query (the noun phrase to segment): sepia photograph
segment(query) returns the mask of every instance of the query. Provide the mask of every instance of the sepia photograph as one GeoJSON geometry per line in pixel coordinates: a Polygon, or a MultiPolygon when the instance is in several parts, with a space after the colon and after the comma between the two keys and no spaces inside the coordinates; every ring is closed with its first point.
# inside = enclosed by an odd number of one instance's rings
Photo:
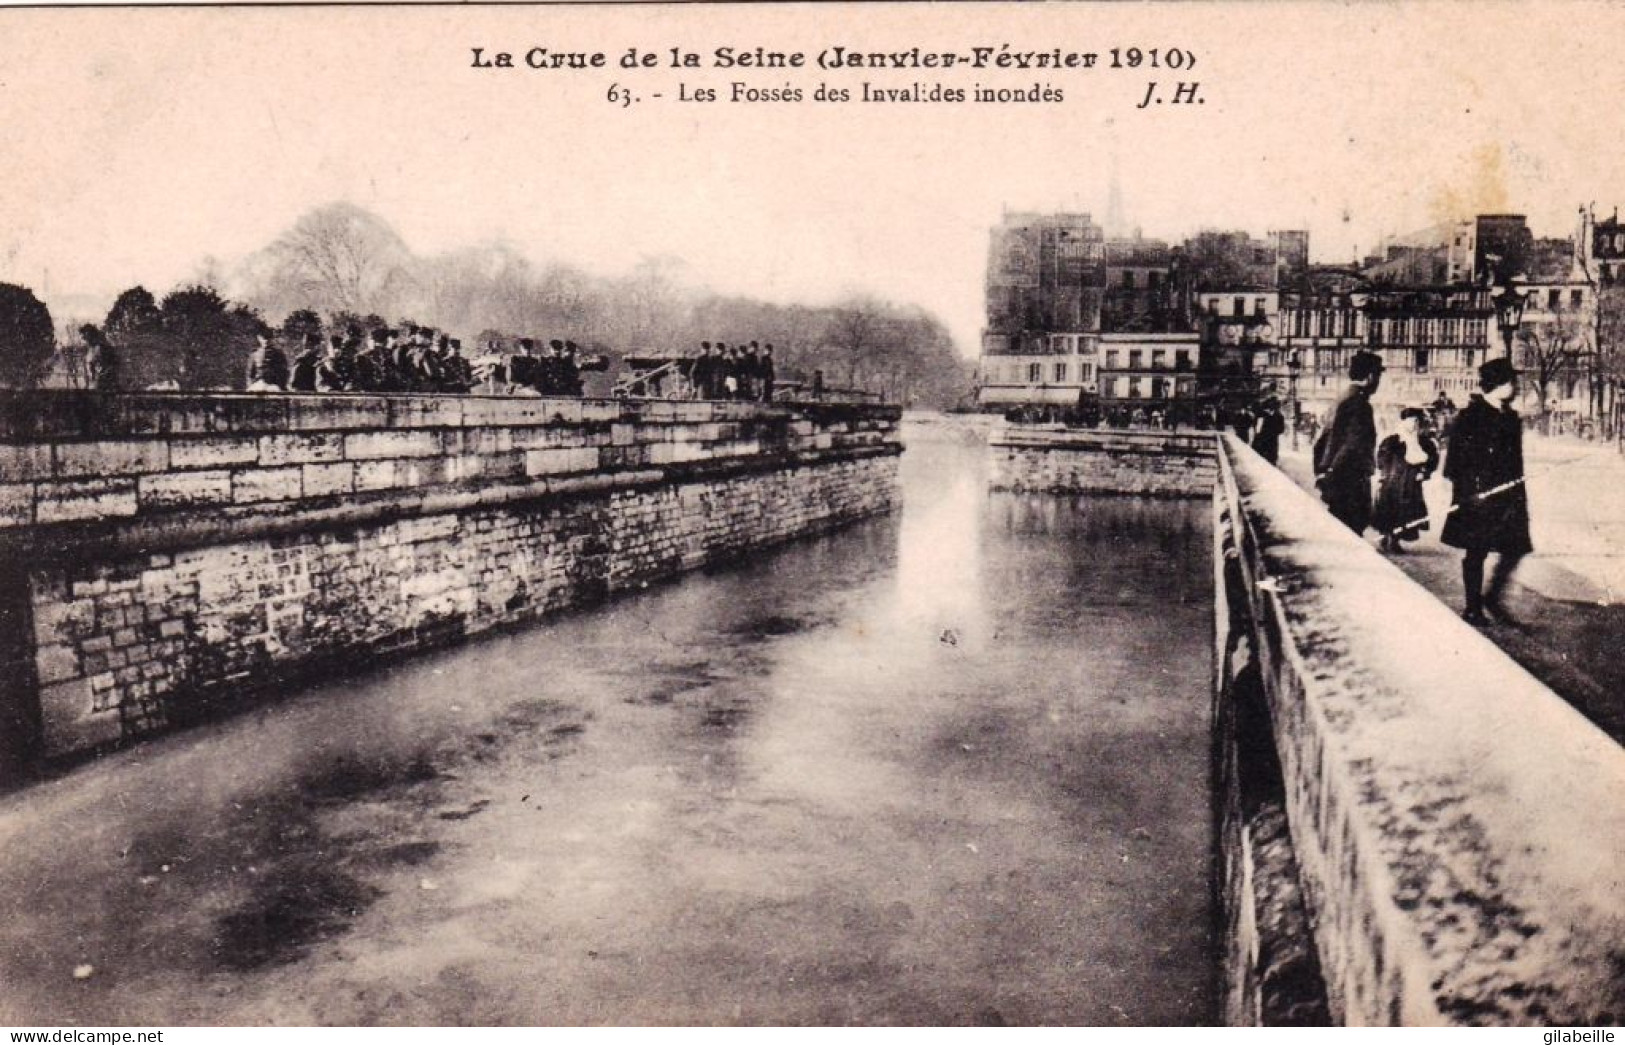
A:
{"type": "Polygon", "coordinates": [[[1625,7],[1589,1],[1200,2],[0,5],[0,1021],[17,1041],[89,1041],[71,1028],[120,1028],[141,1043],[189,1028],[630,1027],[1545,1027],[1544,1042],[1607,1042],[1625,1016],[1625,702],[1625,7]]]}

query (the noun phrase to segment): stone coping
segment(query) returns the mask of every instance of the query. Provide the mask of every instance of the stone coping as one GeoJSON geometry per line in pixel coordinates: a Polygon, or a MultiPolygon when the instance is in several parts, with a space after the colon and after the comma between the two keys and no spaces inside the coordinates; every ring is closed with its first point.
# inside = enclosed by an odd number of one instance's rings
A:
{"type": "Polygon", "coordinates": [[[1155,452],[1178,450],[1203,453],[1213,453],[1217,433],[1212,431],[1108,428],[1104,429],[1006,425],[992,429],[988,438],[989,446],[1067,449],[1071,448],[1155,452]]]}
{"type": "Polygon", "coordinates": [[[1235,514],[1287,796],[1289,823],[1302,866],[1334,1016],[1348,1024],[1612,1024],[1625,1018],[1625,750],[1333,518],[1314,498],[1230,435],[1222,436],[1219,493],[1241,508],[1235,514]]]}
{"type": "Polygon", "coordinates": [[[379,395],[362,393],[198,393],[150,392],[110,394],[75,390],[0,391],[0,443],[214,433],[249,434],[368,429],[439,428],[630,422],[698,423],[773,418],[801,418],[833,422],[861,418],[899,420],[902,407],[851,403],[805,402],[763,404],[717,401],[551,398],[532,396],[460,394],[379,395]]]}

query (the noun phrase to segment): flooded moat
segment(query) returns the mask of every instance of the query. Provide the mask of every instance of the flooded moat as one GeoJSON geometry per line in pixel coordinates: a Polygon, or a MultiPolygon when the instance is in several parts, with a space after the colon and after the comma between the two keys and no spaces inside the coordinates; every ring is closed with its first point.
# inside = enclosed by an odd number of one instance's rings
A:
{"type": "Polygon", "coordinates": [[[1208,503],[987,494],[984,448],[966,428],[914,424],[906,429],[903,511],[503,635],[347,678],[93,762],[0,798],[0,1022],[16,1024],[1186,1024],[1216,1019],[1211,917],[1208,699],[1211,586],[1208,503]]]}

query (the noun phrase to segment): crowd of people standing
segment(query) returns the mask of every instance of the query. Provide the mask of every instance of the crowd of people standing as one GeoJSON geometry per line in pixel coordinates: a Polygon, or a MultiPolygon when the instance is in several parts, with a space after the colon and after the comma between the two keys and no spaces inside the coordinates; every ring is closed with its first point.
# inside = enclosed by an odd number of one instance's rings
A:
{"type": "Polygon", "coordinates": [[[771,343],[759,347],[755,340],[741,346],[730,346],[722,342],[703,341],[698,355],[681,359],[679,369],[688,380],[690,396],[697,399],[728,399],[765,402],[773,402],[776,379],[776,367],[771,343]]]}
{"type": "Polygon", "coordinates": [[[475,366],[463,355],[460,340],[424,327],[411,326],[402,330],[379,328],[364,336],[358,328],[327,336],[310,331],[299,338],[300,348],[291,358],[269,334],[259,333],[247,363],[246,384],[249,391],[333,392],[466,392],[476,384],[475,366]]]}

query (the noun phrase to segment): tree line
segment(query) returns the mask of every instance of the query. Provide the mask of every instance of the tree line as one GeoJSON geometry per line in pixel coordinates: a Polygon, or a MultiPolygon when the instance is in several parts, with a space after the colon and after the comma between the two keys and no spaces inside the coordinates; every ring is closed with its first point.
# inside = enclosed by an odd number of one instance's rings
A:
{"type": "MultiPolygon", "coordinates": [[[[940,409],[967,401],[972,389],[973,367],[958,355],[943,323],[924,309],[858,296],[825,306],[785,305],[694,289],[680,282],[680,259],[649,258],[621,277],[597,277],[564,263],[535,264],[509,245],[493,244],[429,256],[416,255],[386,222],[360,207],[340,202],[309,211],[273,242],[245,260],[230,280],[230,298],[218,279],[182,286],[160,298],[141,286],[120,293],[99,329],[118,350],[124,387],[240,388],[256,333],[280,333],[297,345],[304,334],[421,325],[459,333],[475,354],[495,339],[511,346],[521,337],[568,339],[610,360],[612,374],[623,356],[693,355],[702,341],[773,343],[787,375],[823,370],[827,383],[883,393],[892,401],[940,409]]],[[[71,334],[58,346],[50,336],[49,314],[29,320],[38,330],[12,332],[6,293],[0,294],[0,379],[15,386],[36,383],[53,367],[65,383],[82,385],[82,347],[71,334]]]]}

